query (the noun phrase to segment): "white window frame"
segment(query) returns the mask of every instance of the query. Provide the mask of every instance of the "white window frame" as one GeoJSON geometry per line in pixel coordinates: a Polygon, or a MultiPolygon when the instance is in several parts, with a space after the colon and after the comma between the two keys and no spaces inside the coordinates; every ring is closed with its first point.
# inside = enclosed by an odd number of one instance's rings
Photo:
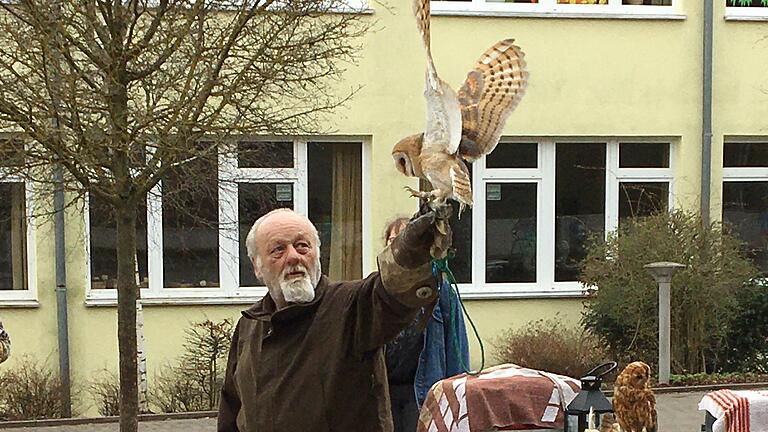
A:
{"type": "Polygon", "coordinates": [[[20,183],[24,185],[25,197],[26,201],[25,205],[26,217],[26,231],[27,253],[25,257],[27,268],[26,278],[27,278],[27,290],[0,290],[0,307],[39,307],[37,291],[36,244],[36,222],[33,216],[33,189],[31,183],[18,176],[5,175],[0,167],[0,183],[20,183]]]}
{"type": "Polygon", "coordinates": [[[502,139],[502,143],[538,143],[537,168],[487,168],[485,156],[473,164],[473,194],[474,204],[472,214],[472,282],[458,285],[465,298],[474,298],[579,297],[584,295],[584,288],[580,282],[556,282],[554,262],[555,224],[555,144],[606,143],[606,184],[605,229],[606,235],[618,227],[619,193],[619,182],[656,182],[669,184],[668,209],[674,208],[674,141],[667,137],[610,137],[559,138],[547,137],[515,137],[502,139]],[[536,283],[485,283],[486,252],[486,197],[485,192],[487,183],[535,183],[537,187],[536,283]],[[669,168],[619,168],[619,147],[621,143],[652,143],[667,143],[669,147],[669,168]]]}
{"type": "MultiPolygon", "coordinates": [[[[725,9],[724,19],[730,21],[768,21],[768,6],[764,7],[738,7],[726,6],[725,9]]],[[[722,2],[727,0],[718,0],[722,2]]],[[[761,0],[753,0],[758,2],[761,0]]]]}
{"type": "Polygon", "coordinates": [[[608,4],[558,4],[556,0],[538,0],[538,3],[513,3],[495,2],[487,0],[473,0],[469,1],[431,1],[431,10],[433,15],[460,15],[542,17],[563,18],[619,18],[638,19],[685,19],[685,15],[681,13],[681,6],[682,0],[672,0],[672,5],[666,6],[624,5],[621,0],[608,0],[608,4]]]}
{"type": "MultiPolygon", "coordinates": [[[[722,182],[761,182],[768,183],[768,166],[764,167],[727,167],[723,166],[722,177],[722,182]]],[[[768,145],[768,137],[736,137],[724,139],[723,154],[725,153],[725,148],[728,144],[739,143],[762,144],[768,145]]],[[[723,210],[721,202],[721,218],[723,210]]],[[[721,200],[722,202],[722,186],[721,188],[721,200]]]]}
{"type": "MultiPolygon", "coordinates": [[[[219,222],[218,237],[219,287],[171,288],[164,286],[163,273],[162,192],[162,181],[151,191],[147,199],[148,288],[141,288],[142,304],[248,304],[260,299],[267,291],[265,286],[243,287],[239,285],[239,251],[246,246],[239,243],[238,198],[237,183],[293,183],[293,204],[296,211],[303,214],[308,213],[308,146],[312,143],[347,143],[361,146],[362,172],[362,255],[363,275],[370,273],[375,265],[367,252],[371,249],[370,214],[370,139],[362,137],[310,137],[306,138],[276,137],[241,137],[231,144],[244,141],[266,141],[293,142],[293,168],[238,168],[236,152],[228,152],[219,156],[219,175],[218,194],[219,222]]],[[[87,289],[86,304],[94,306],[113,306],[116,301],[116,289],[91,289],[90,233],[89,210],[87,201],[85,207],[86,285],[87,289]]]]}

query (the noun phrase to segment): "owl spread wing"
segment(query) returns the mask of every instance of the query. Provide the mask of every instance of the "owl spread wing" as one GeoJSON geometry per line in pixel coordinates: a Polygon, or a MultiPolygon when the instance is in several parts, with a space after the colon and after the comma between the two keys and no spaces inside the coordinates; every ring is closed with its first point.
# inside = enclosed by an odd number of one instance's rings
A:
{"type": "Polygon", "coordinates": [[[430,14],[431,16],[430,4],[430,0],[413,0],[413,11],[416,18],[417,27],[422,39],[426,55],[427,65],[427,78],[428,84],[435,91],[438,87],[438,80],[439,80],[431,53],[430,14]]]}
{"type": "Polygon", "coordinates": [[[413,8],[417,23],[417,27],[421,35],[425,50],[427,66],[425,96],[427,107],[427,114],[423,145],[423,149],[444,151],[451,154],[456,153],[459,147],[462,131],[462,118],[460,105],[456,92],[438,76],[431,54],[430,41],[430,0],[414,0],[413,8]]]}
{"type": "Polygon", "coordinates": [[[493,151],[499,140],[507,118],[523,97],[527,87],[528,75],[522,50],[514,44],[514,39],[506,39],[496,43],[484,53],[477,62],[474,70],[469,73],[458,93],[462,112],[462,142],[458,152],[462,157],[470,162],[493,151]]]}

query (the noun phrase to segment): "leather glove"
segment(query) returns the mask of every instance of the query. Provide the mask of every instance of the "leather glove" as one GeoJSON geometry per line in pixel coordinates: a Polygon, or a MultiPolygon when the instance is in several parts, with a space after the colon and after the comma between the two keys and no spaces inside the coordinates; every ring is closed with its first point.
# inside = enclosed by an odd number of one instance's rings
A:
{"type": "Polygon", "coordinates": [[[452,207],[447,205],[434,210],[430,210],[423,214],[417,214],[393,241],[391,247],[395,261],[404,268],[416,268],[427,263],[433,258],[444,258],[451,245],[452,235],[449,223],[452,207]]]}
{"type": "Polygon", "coordinates": [[[452,232],[450,224],[450,219],[453,209],[453,207],[449,205],[444,205],[436,209],[435,231],[434,240],[430,250],[431,256],[436,259],[442,259],[447,255],[452,243],[452,232]]]}
{"type": "Polygon", "coordinates": [[[390,247],[394,260],[399,265],[404,268],[411,269],[417,268],[425,264],[431,260],[430,249],[434,242],[435,234],[435,225],[436,215],[433,210],[427,213],[413,218],[391,243],[390,247]]]}

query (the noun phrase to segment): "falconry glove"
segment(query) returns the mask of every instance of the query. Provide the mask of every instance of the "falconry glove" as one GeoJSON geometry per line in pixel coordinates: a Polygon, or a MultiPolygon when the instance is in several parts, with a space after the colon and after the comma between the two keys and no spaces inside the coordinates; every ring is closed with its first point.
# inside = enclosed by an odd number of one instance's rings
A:
{"type": "Polygon", "coordinates": [[[415,216],[393,241],[378,257],[379,268],[383,283],[389,293],[396,297],[402,303],[411,307],[419,307],[431,303],[437,295],[436,282],[432,273],[431,259],[431,250],[439,238],[443,245],[447,236],[450,240],[450,230],[445,234],[441,233],[436,224],[439,218],[435,211],[430,211],[425,214],[415,216]]]}
{"type": "Polygon", "coordinates": [[[442,245],[446,243],[450,244],[450,229],[445,216],[450,214],[450,207],[446,206],[448,213],[440,208],[440,215],[435,211],[431,210],[422,215],[416,214],[390,245],[395,261],[401,266],[411,269],[419,267],[430,262],[433,257],[431,252],[437,241],[442,245]]]}

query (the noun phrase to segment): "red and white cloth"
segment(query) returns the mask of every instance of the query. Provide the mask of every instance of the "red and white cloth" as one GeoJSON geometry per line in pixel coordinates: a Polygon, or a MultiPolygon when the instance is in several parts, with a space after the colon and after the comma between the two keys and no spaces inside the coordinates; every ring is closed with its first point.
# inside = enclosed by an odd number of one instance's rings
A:
{"type": "Polygon", "coordinates": [[[725,389],[707,393],[698,404],[699,410],[706,410],[716,419],[713,425],[713,432],[759,432],[768,431],[768,390],[756,390],[734,391],[725,389]]]}
{"type": "Polygon", "coordinates": [[[478,432],[541,429],[562,429],[564,422],[564,407],[574,399],[580,387],[580,382],[572,378],[510,364],[506,364],[485,370],[477,376],[463,374],[440,381],[432,386],[422,407],[417,432],[478,432]]]}

